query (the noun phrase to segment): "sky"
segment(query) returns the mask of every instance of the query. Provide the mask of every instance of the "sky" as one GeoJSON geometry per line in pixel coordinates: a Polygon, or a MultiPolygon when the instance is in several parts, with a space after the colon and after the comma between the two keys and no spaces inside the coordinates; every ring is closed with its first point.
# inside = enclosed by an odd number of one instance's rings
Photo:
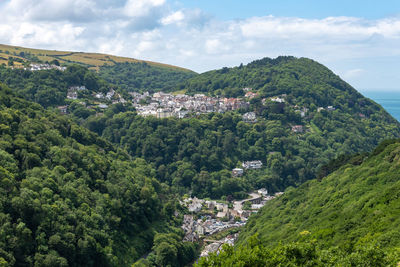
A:
{"type": "Polygon", "coordinates": [[[37,0],[0,0],[0,43],[35,48],[106,53],[110,54],[160,62],[188,68],[200,73],[209,70],[246,64],[256,59],[286,55],[311,58],[325,65],[360,91],[375,90],[400,90],[400,1],[396,0],[322,0],[249,0],[245,1],[233,0],[37,0]]]}

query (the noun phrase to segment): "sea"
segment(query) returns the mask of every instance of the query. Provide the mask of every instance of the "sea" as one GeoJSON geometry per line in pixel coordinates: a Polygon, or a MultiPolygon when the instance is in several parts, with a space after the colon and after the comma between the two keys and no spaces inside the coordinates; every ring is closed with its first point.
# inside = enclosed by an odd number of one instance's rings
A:
{"type": "Polygon", "coordinates": [[[378,103],[379,104],[396,119],[400,122],[400,90],[398,91],[361,91],[360,93],[378,103]]]}

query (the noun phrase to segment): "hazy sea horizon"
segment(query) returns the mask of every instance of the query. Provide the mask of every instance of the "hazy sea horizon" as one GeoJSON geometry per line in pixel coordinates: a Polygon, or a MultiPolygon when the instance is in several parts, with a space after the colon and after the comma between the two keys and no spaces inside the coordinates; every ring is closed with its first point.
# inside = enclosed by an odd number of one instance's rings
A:
{"type": "Polygon", "coordinates": [[[379,104],[396,119],[400,122],[400,91],[381,91],[375,90],[377,91],[370,90],[372,91],[368,91],[360,92],[360,93],[369,98],[373,100],[379,104]]]}

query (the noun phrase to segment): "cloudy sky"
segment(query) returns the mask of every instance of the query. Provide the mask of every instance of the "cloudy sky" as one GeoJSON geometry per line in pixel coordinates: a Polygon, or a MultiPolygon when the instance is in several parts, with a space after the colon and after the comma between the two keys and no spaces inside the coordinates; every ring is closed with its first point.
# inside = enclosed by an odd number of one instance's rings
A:
{"type": "Polygon", "coordinates": [[[395,0],[265,0],[68,0],[0,0],[0,43],[36,48],[96,52],[108,53],[177,65],[201,72],[226,66],[234,66],[264,57],[275,57],[281,55],[289,55],[312,58],[326,65],[360,91],[371,89],[391,90],[400,89],[400,1],[395,0]]]}

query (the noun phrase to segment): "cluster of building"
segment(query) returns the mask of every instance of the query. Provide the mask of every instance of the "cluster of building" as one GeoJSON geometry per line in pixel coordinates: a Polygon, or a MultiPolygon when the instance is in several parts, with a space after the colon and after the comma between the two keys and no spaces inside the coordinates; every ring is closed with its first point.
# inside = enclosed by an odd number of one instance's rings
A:
{"type": "Polygon", "coordinates": [[[199,238],[212,235],[226,229],[243,226],[246,224],[242,221],[232,222],[233,221],[228,222],[222,221],[218,219],[213,218],[209,215],[205,216],[198,220],[194,219],[194,215],[184,215],[184,220],[182,228],[185,232],[185,236],[183,240],[192,242],[199,241],[199,238]]]}
{"type": "MultiPolygon", "coordinates": [[[[94,109],[98,108],[103,110],[108,108],[108,104],[106,104],[110,102],[113,104],[121,103],[125,103],[127,102],[121,95],[117,93],[112,89],[111,89],[105,94],[96,92],[92,94],[92,97],[98,101],[93,105],[87,105],[86,102],[78,102],[87,108],[88,109],[94,109]]],[[[72,100],[76,100],[80,97],[78,93],[87,90],[86,86],[80,85],[82,86],[72,86],[68,89],[67,94],[67,99],[72,100]]],[[[63,105],[65,106],[59,106],[57,107],[63,115],[68,113],[68,105],[63,105]]]]}
{"type": "Polygon", "coordinates": [[[238,233],[234,233],[236,234],[226,236],[226,237],[221,240],[205,240],[206,243],[210,242],[210,244],[205,246],[205,247],[202,251],[200,257],[207,257],[210,253],[217,252],[217,254],[222,246],[222,245],[227,244],[233,246],[238,237],[238,233]]]}
{"type": "Polygon", "coordinates": [[[34,71],[45,70],[56,69],[61,71],[65,71],[66,69],[66,67],[59,66],[51,64],[42,64],[37,63],[33,64],[29,64],[31,65],[27,68],[23,68],[26,70],[34,71]]]}
{"type": "MultiPolygon", "coordinates": [[[[305,107],[300,107],[296,105],[295,107],[294,105],[295,111],[296,113],[301,114],[299,115],[303,118],[306,117],[307,113],[308,113],[309,109],[305,107]]],[[[306,130],[305,126],[301,125],[292,125],[291,130],[294,133],[302,133],[306,132],[306,130]]],[[[317,112],[322,112],[320,111],[325,110],[329,112],[337,110],[336,109],[336,108],[332,106],[327,106],[326,108],[322,107],[318,107],[317,110],[317,112]]],[[[361,115],[360,117],[362,117],[361,115]]]]}
{"type": "Polygon", "coordinates": [[[97,99],[101,101],[102,100],[104,100],[111,101],[113,105],[114,104],[122,103],[123,104],[127,103],[127,101],[119,94],[114,91],[116,90],[111,89],[105,94],[101,93],[93,93],[93,96],[97,99]]]}
{"type": "Polygon", "coordinates": [[[262,168],[263,164],[260,160],[254,160],[252,161],[244,161],[242,164],[242,168],[236,168],[232,169],[232,176],[235,177],[239,177],[243,175],[244,174],[244,170],[253,169],[258,169],[262,168]]]}
{"type": "Polygon", "coordinates": [[[195,197],[193,198],[187,198],[181,201],[181,205],[187,207],[190,214],[184,215],[184,221],[182,227],[185,232],[185,236],[184,240],[189,241],[195,241],[204,236],[208,236],[230,228],[244,226],[250,214],[257,212],[269,200],[283,193],[278,193],[272,196],[268,194],[267,189],[260,189],[250,194],[250,198],[243,200],[235,201],[229,205],[228,204],[216,201],[199,199],[195,197]],[[245,202],[247,207],[244,207],[245,202]]]}
{"type": "Polygon", "coordinates": [[[154,93],[151,97],[147,92],[143,94],[131,93],[133,100],[133,104],[139,115],[146,116],[154,116],[160,118],[170,117],[175,116],[173,117],[183,118],[189,113],[194,113],[198,114],[216,112],[222,113],[230,110],[245,109],[249,109],[249,103],[239,98],[223,98],[206,96],[203,94],[196,94],[193,96],[182,94],[174,95],[161,92],[154,93]],[[143,104],[143,100],[145,100],[150,103],[143,104]]]}
{"type": "Polygon", "coordinates": [[[75,100],[78,99],[78,92],[81,91],[87,90],[85,86],[71,86],[68,90],[67,95],[67,99],[75,100]]]}
{"type": "MultiPolygon", "coordinates": [[[[151,95],[149,92],[140,93],[134,92],[129,93],[132,97],[132,104],[136,109],[139,115],[144,116],[153,116],[159,118],[175,117],[179,118],[183,118],[190,114],[199,114],[215,112],[223,113],[230,110],[245,109],[249,109],[249,104],[248,100],[258,96],[258,93],[253,93],[251,88],[242,88],[246,92],[244,98],[226,98],[212,97],[201,94],[196,94],[193,96],[182,94],[175,95],[161,92],[157,92],[151,95]]],[[[99,101],[97,108],[104,109],[108,108],[109,101],[113,104],[122,103],[128,103],[122,96],[111,89],[107,94],[99,93],[93,93],[93,97],[99,101]]],[[[85,86],[74,86],[69,88],[67,98],[73,100],[78,99],[78,92],[86,90],[85,86]]],[[[257,122],[257,116],[255,112],[250,111],[242,115],[243,121],[247,123],[253,123],[257,122]]],[[[267,104],[267,100],[278,103],[285,103],[287,95],[283,94],[281,95],[262,99],[263,104],[267,104]]],[[[261,168],[262,164],[260,160],[252,162],[243,163],[243,169],[256,169],[261,168]]],[[[307,116],[309,109],[305,107],[300,107],[296,105],[292,108],[303,118],[307,116]]],[[[303,133],[307,130],[305,126],[301,125],[292,125],[290,130],[294,133],[303,133]]],[[[330,106],[324,107],[317,107],[317,113],[323,110],[330,111],[334,111],[336,107],[330,106]]],[[[244,173],[238,169],[233,169],[233,176],[239,176],[244,173]]],[[[67,113],[67,106],[60,106],[59,108],[62,113],[67,113]]],[[[46,64],[39,64],[39,67],[54,66],[46,64]]],[[[360,113],[361,118],[366,116],[360,113]]],[[[92,105],[87,108],[95,108],[92,105]]],[[[36,64],[32,66],[38,67],[36,64]]]]}

